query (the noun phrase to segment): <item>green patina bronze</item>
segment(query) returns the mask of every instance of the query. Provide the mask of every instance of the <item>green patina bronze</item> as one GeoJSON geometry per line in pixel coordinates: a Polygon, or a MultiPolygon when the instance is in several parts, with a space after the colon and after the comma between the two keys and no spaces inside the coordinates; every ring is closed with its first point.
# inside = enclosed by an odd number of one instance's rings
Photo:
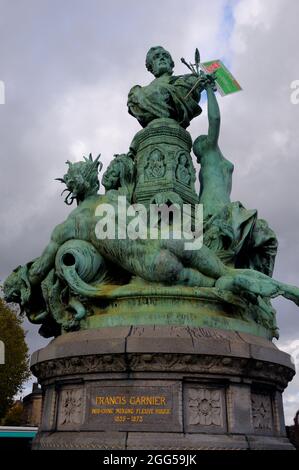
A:
{"type": "Polygon", "coordinates": [[[91,156],[78,163],[68,162],[68,171],[60,181],[67,186],[66,204],[77,201],[77,206],[63,223],[53,229],[50,241],[40,257],[15,269],[4,283],[6,301],[19,303],[31,322],[41,324],[40,333],[47,337],[79,329],[121,325],[160,324],[216,327],[246,332],[270,338],[278,335],[271,298],[282,295],[299,305],[299,289],[274,280],[272,276],[277,248],[276,236],[265,221],[258,218],[256,210],[248,210],[241,203],[230,200],[233,166],[222,154],[218,145],[220,126],[220,113],[214,90],[214,77],[199,72],[197,53],[196,68],[190,66],[190,75],[172,76],[174,65],[170,54],[161,47],[154,47],[147,53],[146,66],[156,77],[148,86],[134,86],[129,93],[128,102],[129,113],[137,119],[143,128],[135,136],[127,153],[114,156],[102,178],[105,195],[98,195],[99,185],[98,173],[102,167],[98,156],[94,161],[91,156]],[[204,214],[204,243],[201,249],[186,251],[183,239],[132,239],[119,236],[122,219],[119,203],[119,195],[123,202],[122,210],[126,211],[131,204],[142,204],[148,210],[151,203],[177,206],[203,204],[204,214]],[[196,195],[195,186],[196,174],[191,155],[192,139],[186,128],[192,119],[202,113],[199,104],[200,94],[205,90],[207,94],[209,135],[196,137],[192,148],[200,165],[200,194],[196,195]],[[117,237],[101,239],[96,235],[100,211],[108,204],[116,214],[115,221],[107,220],[108,225],[115,225],[117,237]]]}
{"type": "Polygon", "coordinates": [[[200,94],[204,87],[207,78],[203,77],[198,83],[198,75],[194,73],[186,75],[177,76],[173,76],[174,63],[170,54],[164,48],[157,46],[150,49],[147,54],[146,59],[146,67],[156,78],[148,85],[144,87],[137,85],[130,90],[128,97],[128,109],[130,114],[136,118],[142,127],[146,127],[149,123],[158,118],[170,118],[175,120],[178,124],[184,128],[188,127],[192,119],[200,114],[202,110],[198,103],[200,99],[200,94]],[[197,83],[196,87],[193,86],[197,83]]]}

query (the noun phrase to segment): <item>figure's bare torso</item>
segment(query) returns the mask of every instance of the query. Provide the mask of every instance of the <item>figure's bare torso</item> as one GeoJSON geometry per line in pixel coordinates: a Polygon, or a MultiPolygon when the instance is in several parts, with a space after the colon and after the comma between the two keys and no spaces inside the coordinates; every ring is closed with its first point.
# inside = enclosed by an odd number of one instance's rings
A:
{"type": "Polygon", "coordinates": [[[234,165],[223,156],[218,146],[217,147],[208,149],[202,157],[200,162],[201,166],[199,175],[200,185],[200,190],[199,201],[204,207],[204,211],[205,215],[212,215],[219,209],[230,202],[230,196],[232,184],[232,176],[234,165]]]}

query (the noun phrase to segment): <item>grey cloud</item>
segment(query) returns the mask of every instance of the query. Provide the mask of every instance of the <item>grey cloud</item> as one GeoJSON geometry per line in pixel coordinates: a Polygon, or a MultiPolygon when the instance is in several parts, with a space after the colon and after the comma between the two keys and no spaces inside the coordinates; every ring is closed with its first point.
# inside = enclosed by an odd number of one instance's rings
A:
{"type": "MultiPolygon", "coordinates": [[[[106,165],[114,153],[125,152],[139,125],[126,112],[127,91],[136,83],[147,83],[151,78],[144,66],[145,54],[150,45],[162,44],[173,53],[177,74],[186,72],[179,57],[192,58],[195,47],[199,47],[204,59],[223,57],[229,60],[233,72],[243,87],[242,93],[219,99],[222,113],[221,148],[225,156],[235,164],[233,199],[242,201],[247,208],[258,208],[260,217],[265,218],[278,235],[280,246],[275,272],[277,279],[299,285],[298,208],[299,141],[298,128],[299,106],[290,104],[290,82],[299,78],[299,67],[297,57],[299,4],[290,0],[273,0],[271,11],[252,7],[264,3],[245,0],[238,2],[189,0],[186,4],[176,0],[141,2],[136,0],[103,2],[91,0],[87,2],[77,1],[0,0],[0,79],[6,84],[6,105],[0,105],[0,203],[2,227],[0,234],[0,280],[4,279],[15,266],[38,256],[48,240],[53,227],[65,218],[68,211],[59,195],[62,188],[52,179],[65,173],[65,160],[81,157],[80,149],[101,154],[106,165]],[[235,15],[234,23],[230,19],[228,30],[224,18],[235,15]]],[[[279,299],[275,301],[282,341],[298,338],[299,311],[291,302],[279,299]]],[[[207,123],[204,114],[189,126],[193,137],[206,132],[207,123]]],[[[33,349],[45,343],[37,337],[35,327],[26,323],[28,341],[33,349]]]]}

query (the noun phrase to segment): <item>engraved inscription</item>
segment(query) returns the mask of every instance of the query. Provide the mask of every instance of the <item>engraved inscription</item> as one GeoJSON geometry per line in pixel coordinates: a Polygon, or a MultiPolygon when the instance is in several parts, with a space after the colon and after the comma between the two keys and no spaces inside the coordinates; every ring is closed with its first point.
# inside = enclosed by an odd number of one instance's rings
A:
{"type": "Polygon", "coordinates": [[[151,430],[152,426],[159,426],[166,430],[171,431],[177,426],[179,420],[178,415],[178,390],[177,386],[170,385],[164,386],[140,386],[136,385],[132,386],[128,385],[124,386],[104,386],[91,387],[89,393],[89,402],[86,411],[86,426],[108,429],[129,430],[151,430]]]}
{"type": "Polygon", "coordinates": [[[95,397],[95,403],[96,407],[91,408],[91,414],[96,415],[112,415],[113,421],[116,422],[123,422],[128,421],[137,423],[139,422],[143,422],[145,416],[160,415],[171,415],[172,409],[168,407],[171,405],[169,396],[163,395],[134,395],[122,394],[120,395],[100,395],[95,397]]]}

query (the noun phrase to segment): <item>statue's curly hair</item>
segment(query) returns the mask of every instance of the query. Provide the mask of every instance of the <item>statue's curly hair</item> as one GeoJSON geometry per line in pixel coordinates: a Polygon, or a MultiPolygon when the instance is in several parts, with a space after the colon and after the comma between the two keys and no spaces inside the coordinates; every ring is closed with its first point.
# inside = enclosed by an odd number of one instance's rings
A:
{"type": "Polygon", "coordinates": [[[119,174],[119,178],[117,183],[113,189],[125,188],[130,195],[132,192],[135,180],[135,165],[133,159],[127,154],[116,154],[113,159],[110,163],[106,171],[103,176],[102,183],[105,187],[103,180],[106,174],[109,174],[110,171],[115,169],[116,166],[119,174]]]}
{"type": "Polygon", "coordinates": [[[158,49],[165,51],[171,60],[171,67],[174,68],[174,64],[175,65],[170,53],[165,49],[161,46],[153,46],[155,47],[151,47],[147,53],[146,58],[146,60],[145,64],[148,71],[152,73],[152,61],[153,55],[156,51],[158,49]]]}
{"type": "Polygon", "coordinates": [[[130,157],[126,154],[116,154],[113,161],[110,163],[115,164],[116,162],[118,166],[119,164],[120,172],[120,186],[124,186],[133,182],[134,179],[135,169],[134,163],[131,157],[130,157]]]}

